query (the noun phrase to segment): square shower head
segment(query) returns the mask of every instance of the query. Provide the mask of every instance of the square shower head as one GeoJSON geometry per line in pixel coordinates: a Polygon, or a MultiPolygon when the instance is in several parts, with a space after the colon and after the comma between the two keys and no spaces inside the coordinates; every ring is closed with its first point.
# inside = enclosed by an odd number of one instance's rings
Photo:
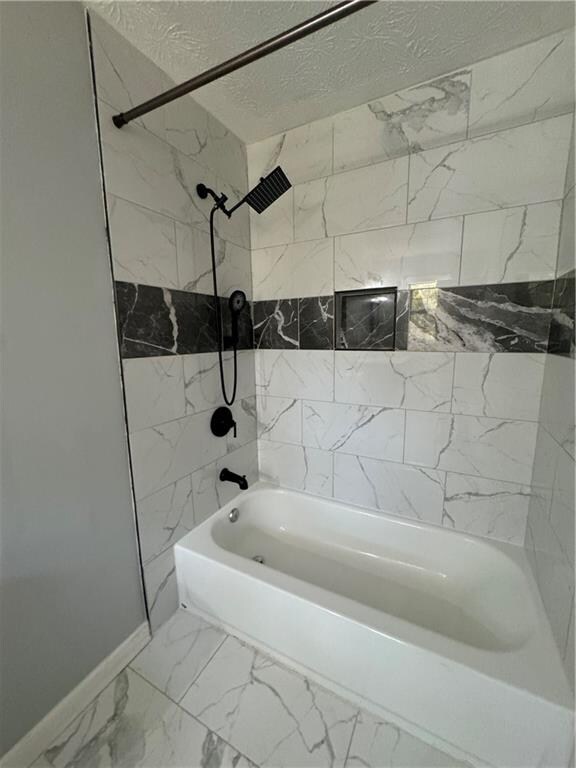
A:
{"type": "Polygon", "coordinates": [[[261,178],[259,183],[246,195],[245,200],[253,210],[260,214],[265,210],[291,187],[291,183],[279,165],[267,176],[261,178]]]}

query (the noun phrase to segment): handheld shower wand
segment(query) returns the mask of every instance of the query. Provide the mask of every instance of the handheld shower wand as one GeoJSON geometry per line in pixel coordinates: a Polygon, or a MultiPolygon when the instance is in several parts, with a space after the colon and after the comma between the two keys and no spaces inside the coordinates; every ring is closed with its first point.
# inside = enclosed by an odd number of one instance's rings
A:
{"type": "Polygon", "coordinates": [[[231,293],[228,303],[231,317],[231,335],[228,339],[232,347],[236,350],[239,340],[239,333],[238,329],[239,317],[246,304],[246,294],[240,290],[236,290],[231,293]]]}
{"type": "Polygon", "coordinates": [[[214,219],[216,213],[219,209],[229,218],[242,204],[247,203],[256,213],[260,214],[290,188],[291,184],[282,169],[278,166],[267,176],[261,178],[258,184],[230,209],[225,206],[228,200],[226,194],[218,195],[215,191],[203,184],[198,184],[196,188],[197,193],[201,199],[206,199],[210,196],[214,202],[209,218],[214,300],[216,305],[216,316],[220,378],[222,393],[225,403],[229,406],[234,403],[237,387],[237,348],[239,341],[238,323],[240,314],[247,302],[245,293],[240,290],[233,291],[228,302],[231,315],[231,336],[225,340],[223,336],[223,329],[221,309],[218,293],[215,248],[214,219]],[[230,341],[233,348],[233,361],[234,368],[232,393],[229,398],[226,388],[223,366],[223,351],[224,341],[230,341]]]}

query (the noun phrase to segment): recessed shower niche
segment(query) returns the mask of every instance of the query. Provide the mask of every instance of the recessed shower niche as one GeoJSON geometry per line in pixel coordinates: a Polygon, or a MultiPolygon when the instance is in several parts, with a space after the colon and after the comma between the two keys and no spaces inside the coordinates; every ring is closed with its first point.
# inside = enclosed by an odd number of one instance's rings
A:
{"type": "Polygon", "coordinates": [[[335,345],[337,349],[358,350],[394,350],[396,337],[397,291],[395,287],[380,288],[340,292],[335,293],[335,306],[336,324],[335,345]]]}

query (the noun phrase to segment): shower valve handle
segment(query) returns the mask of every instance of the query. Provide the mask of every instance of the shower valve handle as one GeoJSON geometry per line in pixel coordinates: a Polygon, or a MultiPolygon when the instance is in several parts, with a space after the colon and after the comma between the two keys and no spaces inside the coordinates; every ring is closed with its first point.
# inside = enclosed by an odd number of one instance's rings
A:
{"type": "Polygon", "coordinates": [[[229,408],[225,406],[221,406],[212,414],[210,425],[212,433],[216,436],[221,437],[227,435],[230,430],[233,429],[234,438],[237,438],[237,425],[229,408]]]}

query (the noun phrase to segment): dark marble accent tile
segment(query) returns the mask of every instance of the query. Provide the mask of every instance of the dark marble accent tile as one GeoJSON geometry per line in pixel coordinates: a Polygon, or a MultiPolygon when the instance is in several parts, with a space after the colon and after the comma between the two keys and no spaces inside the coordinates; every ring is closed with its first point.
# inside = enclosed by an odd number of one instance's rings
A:
{"type": "Polygon", "coordinates": [[[334,348],[334,300],[332,296],[322,296],[320,297],[309,297],[299,299],[299,343],[300,349],[316,349],[329,350],[334,348]]]}
{"type": "Polygon", "coordinates": [[[299,344],[298,339],[298,299],[283,299],[268,301],[254,301],[254,347],[265,349],[297,349],[299,344]]]}
{"type": "Polygon", "coordinates": [[[216,305],[213,296],[182,291],[172,291],[172,301],[178,328],[178,344],[177,348],[178,354],[187,354],[207,352],[213,352],[217,350],[217,340],[216,305]]]}
{"type": "Polygon", "coordinates": [[[396,301],[396,323],[395,346],[395,350],[407,350],[408,346],[409,317],[410,307],[410,290],[398,290],[396,301]]]}
{"type": "Polygon", "coordinates": [[[575,305],[576,271],[571,270],[555,280],[548,352],[571,357],[575,357],[575,305]]]}
{"type": "Polygon", "coordinates": [[[416,351],[525,352],[543,352],[547,350],[550,324],[553,281],[464,287],[415,289],[411,291],[411,300],[408,349],[416,351]]]}
{"type": "Polygon", "coordinates": [[[372,290],[367,290],[336,293],[336,325],[335,346],[340,349],[361,350],[394,350],[396,300],[396,289],[386,289],[372,290]]]}
{"type": "Polygon", "coordinates": [[[121,358],[129,358],[168,355],[176,354],[178,329],[175,324],[172,308],[172,292],[167,289],[118,281],[115,283],[118,329],[121,358]]]}

